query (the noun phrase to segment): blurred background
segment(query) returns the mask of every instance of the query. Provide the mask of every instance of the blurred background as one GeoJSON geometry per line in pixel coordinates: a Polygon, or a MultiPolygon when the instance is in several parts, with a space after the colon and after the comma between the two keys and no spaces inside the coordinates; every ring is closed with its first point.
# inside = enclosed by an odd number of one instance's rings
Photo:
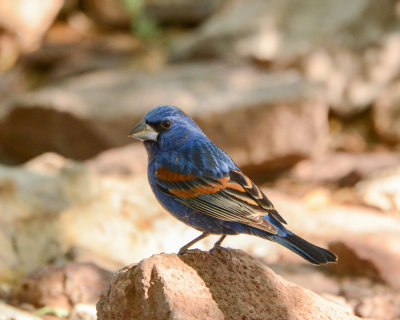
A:
{"type": "MultiPolygon", "coordinates": [[[[149,188],[146,175],[147,157],[141,144],[127,138],[128,132],[147,111],[160,104],[177,105],[195,119],[210,138],[226,151],[249,176],[262,187],[295,233],[337,252],[340,264],[319,268],[309,265],[292,253],[267,241],[247,236],[229,237],[224,246],[240,248],[262,259],[280,275],[318,293],[360,316],[375,319],[400,319],[400,1],[396,0],[267,0],[0,0],[0,313],[16,319],[95,319],[95,303],[115,270],[160,252],[175,252],[199,233],[172,218],[158,205],[149,188]]],[[[197,246],[208,250],[216,239],[211,237],[197,246]]]]}

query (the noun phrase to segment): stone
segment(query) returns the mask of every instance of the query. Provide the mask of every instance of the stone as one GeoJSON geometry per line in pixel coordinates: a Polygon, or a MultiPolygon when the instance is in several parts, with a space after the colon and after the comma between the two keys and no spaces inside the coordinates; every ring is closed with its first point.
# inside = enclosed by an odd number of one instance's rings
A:
{"type": "Polygon", "coordinates": [[[112,175],[125,176],[142,175],[147,173],[147,166],[148,158],[144,146],[138,143],[132,143],[125,146],[106,150],[100,153],[95,157],[86,161],[87,165],[101,175],[112,175]]]}
{"type": "Polygon", "coordinates": [[[389,0],[381,1],[378,11],[374,1],[353,1],[350,7],[347,1],[326,1],[322,4],[318,0],[296,1],[268,1],[259,0],[255,1],[238,1],[228,3],[225,8],[213,16],[198,28],[177,43],[175,49],[175,57],[180,59],[188,57],[208,56],[227,57],[235,56],[280,63],[280,65],[293,61],[325,46],[333,48],[340,46],[358,49],[367,47],[381,38],[384,33],[395,29],[397,22],[394,10],[395,4],[389,0]],[[373,21],[374,25],[373,32],[368,32],[367,25],[373,21]]]}
{"type": "Polygon", "coordinates": [[[319,157],[303,160],[296,164],[291,170],[291,176],[295,179],[305,182],[324,183],[328,182],[342,184],[353,185],[362,180],[367,179],[386,169],[400,165],[400,155],[396,153],[385,152],[363,153],[358,154],[341,152],[323,154],[319,157]]]}
{"type": "Polygon", "coordinates": [[[144,3],[144,11],[147,17],[163,24],[184,25],[191,25],[200,23],[209,17],[217,11],[226,0],[193,0],[189,2],[184,0],[171,0],[167,1],[159,0],[146,0],[144,3]]]}
{"type": "Polygon", "coordinates": [[[342,306],[324,299],[312,292],[287,281],[276,274],[258,260],[239,250],[216,250],[209,252],[204,252],[197,250],[192,250],[181,256],[162,254],[143,260],[137,265],[127,267],[116,273],[109,287],[102,296],[97,305],[98,318],[103,320],[121,318],[128,320],[135,319],[259,319],[266,320],[271,319],[359,319],[350,312],[346,311],[342,306]]]}
{"type": "Polygon", "coordinates": [[[385,141],[392,143],[400,143],[400,96],[399,92],[400,88],[400,82],[395,82],[382,92],[380,96],[375,103],[373,109],[373,119],[374,127],[379,136],[385,141]]]}
{"type": "Polygon", "coordinates": [[[206,286],[204,282],[194,270],[187,265],[175,254],[160,254],[144,260],[137,265],[124,268],[115,274],[108,289],[102,295],[97,305],[98,318],[103,320],[112,319],[181,319],[224,319],[224,315],[213,298],[210,291],[206,286]]]}
{"type": "Polygon", "coordinates": [[[19,304],[28,303],[39,308],[45,306],[65,308],[69,310],[80,304],[89,304],[94,305],[99,298],[101,293],[105,290],[110,281],[112,276],[111,272],[103,269],[91,263],[70,263],[63,267],[59,267],[52,265],[43,267],[30,276],[27,277],[20,282],[14,296],[15,302],[19,304]]]}
{"type": "Polygon", "coordinates": [[[16,35],[21,49],[26,52],[36,49],[39,45],[45,33],[53,22],[63,5],[64,1],[62,0],[2,0],[0,3],[0,25],[11,33],[16,35]]]}
{"type": "Polygon", "coordinates": [[[329,245],[329,249],[335,252],[338,256],[340,263],[329,266],[329,269],[337,275],[363,276],[375,281],[382,282],[394,288],[400,288],[400,271],[398,267],[400,263],[400,233],[391,234],[389,233],[377,233],[373,234],[365,234],[361,237],[353,236],[342,237],[340,240],[332,241],[329,245]]]}
{"type": "Polygon", "coordinates": [[[400,70],[400,58],[398,54],[400,46],[400,38],[398,32],[399,23],[396,14],[396,3],[390,0],[381,1],[378,8],[376,1],[353,0],[351,4],[343,0],[338,1],[332,0],[321,2],[317,0],[298,1],[286,0],[258,1],[232,1],[198,28],[185,36],[178,38],[173,48],[172,57],[177,61],[202,57],[235,60],[251,60],[276,69],[286,69],[296,66],[303,71],[307,80],[320,86],[322,96],[335,114],[345,118],[354,116],[366,111],[392,82],[396,80],[400,70]]]}
{"type": "Polygon", "coordinates": [[[122,146],[133,141],[126,136],[128,132],[150,109],[162,103],[168,103],[180,107],[197,121],[204,131],[241,165],[257,172],[268,169],[271,163],[285,168],[299,160],[323,152],[327,146],[328,125],[327,120],[328,107],[315,98],[313,88],[296,72],[265,72],[247,65],[235,65],[198,62],[187,64],[168,66],[156,73],[148,73],[124,69],[101,71],[75,77],[61,83],[8,99],[0,113],[0,149],[5,158],[14,158],[16,162],[26,161],[36,155],[51,150],[75,159],[88,159],[107,149],[122,146]],[[36,124],[27,126],[27,122],[36,124]]]}
{"type": "Polygon", "coordinates": [[[400,318],[400,294],[399,292],[396,294],[379,295],[370,297],[363,298],[356,306],[355,309],[355,313],[361,317],[379,320],[384,320],[391,319],[395,320],[400,318]]]}
{"type": "Polygon", "coordinates": [[[347,278],[341,282],[341,294],[352,307],[356,315],[364,318],[382,320],[389,320],[387,319],[397,320],[400,315],[400,290],[380,284],[374,283],[365,278],[347,278]]]}
{"type": "Polygon", "coordinates": [[[39,320],[42,318],[33,315],[29,313],[6,304],[0,301],[0,320],[39,320]]]}
{"type": "Polygon", "coordinates": [[[114,27],[127,27],[131,22],[135,23],[137,16],[143,16],[156,22],[162,24],[187,25],[198,24],[214,13],[222,4],[225,0],[194,0],[189,2],[182,0],[170,0],[166,1],[154,0],[145,0],[139,3],[135,3],[130,1],[96,0],[83,0],[82,3],[85,10],[93,19],[99,23],[114,27]]]}
{"type": "Polygon", "coordinates": [[[84,10],[92,19],[101,24],[116,27],[128,27],[131,21],[132,17],[131,17],[127,7],[125,6],[123,1],[103,0],[82,0],[82,6],[84,10]]]}
{"type": "MultiPolygon", "coordinates": [[[[94,261],[101,266],[117,268],[132,261],[141,260],[151,252],[169,251],[174,252],[198,235],[198,231],[186,226],[164,211],[158,204],[151,191],[146,176],[142,175],[124,177],[100,175],[86,165],[69,160],[54,154],[45,154],[20,167],[0,166],[0,282],[14,283],[23,276],[32,273],[40,267],[52,263],[64,264],[72,255],[77,261],[94,261]]],[[[212,247],[212,239],[202,242],[201,247],[212,247]]]]}
{"type": "Polygon", "coordinates": [[[400,215],[400,166],[396,166],[382,171],[362,181],[357,184],[357,192],[363,202],[367,205],[378,208],[383,211],[392,213],[398,216],[400,215]]]}

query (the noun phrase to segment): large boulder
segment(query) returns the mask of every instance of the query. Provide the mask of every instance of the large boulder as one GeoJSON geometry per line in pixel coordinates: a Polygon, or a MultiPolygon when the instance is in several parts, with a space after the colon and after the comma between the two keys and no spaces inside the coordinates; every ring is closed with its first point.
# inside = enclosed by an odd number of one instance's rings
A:
{"type": "Polygon", "coordinates": [[[359,319],[340,305],[329,301],[308,290],[298,286],[283,279],[258,260],[239,250],[215,250],[211,252],[204,252],[197,250],[193,250],[181,256],[173,254],[164,254],[156,255],[142,261],[137,265],[127,267],[116,273],[109,287],[102,296],[97,305],[98,319],[102,320],[115,319],[177,319],[261,319],[265,320],[274,319],[359,319]]]}
{"type": "Polygon", "coordinates": [[[169,66],[154,74],[130,70],[101,71],[72,78],[67,81],[8,99],[0,111],[0,156],[5,159],[9,158],[18,162],[27,160],[34,156],[50,150],[72,158],[87,159],[106,149],[127,144],[133,140],[127,139],[127,133],[151,108],[161,104],[172,104],[180,107],[197,121],[207,134],[229,153],[242,166],[263,166],[272,161],[282,166],[289,165],[301,158],[308,157],[325,149],[327,141],[327,107],[316,98],[312,87],[296,72],[269,73],[246,65],[237,66],[218,63],[192,63],[169,66]]]}

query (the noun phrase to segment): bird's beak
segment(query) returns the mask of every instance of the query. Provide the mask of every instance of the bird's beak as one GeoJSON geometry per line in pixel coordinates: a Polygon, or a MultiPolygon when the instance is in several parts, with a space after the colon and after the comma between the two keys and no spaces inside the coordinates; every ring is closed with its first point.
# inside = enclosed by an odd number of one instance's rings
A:
{"type": "Polygon", "coordinates": [[[139,123],[139,124],[130,131],[128,137],[135,138],[145,141],[150,140],[157,141],[158,133],[153,127],[149,125],[143,120],[139,123]]]}

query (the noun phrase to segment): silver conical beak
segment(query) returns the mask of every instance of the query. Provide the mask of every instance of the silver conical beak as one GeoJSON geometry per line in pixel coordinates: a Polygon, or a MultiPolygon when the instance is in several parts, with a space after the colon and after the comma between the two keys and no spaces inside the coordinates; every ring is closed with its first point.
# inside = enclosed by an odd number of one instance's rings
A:
{"type": "Polygon", "coordinates": [[[150,140],[157,141],[158,133],[154,128],[149,125],[143,120],[140,123],[129,132],[128,137],[139,139],[145,141],[150,140]]]}

